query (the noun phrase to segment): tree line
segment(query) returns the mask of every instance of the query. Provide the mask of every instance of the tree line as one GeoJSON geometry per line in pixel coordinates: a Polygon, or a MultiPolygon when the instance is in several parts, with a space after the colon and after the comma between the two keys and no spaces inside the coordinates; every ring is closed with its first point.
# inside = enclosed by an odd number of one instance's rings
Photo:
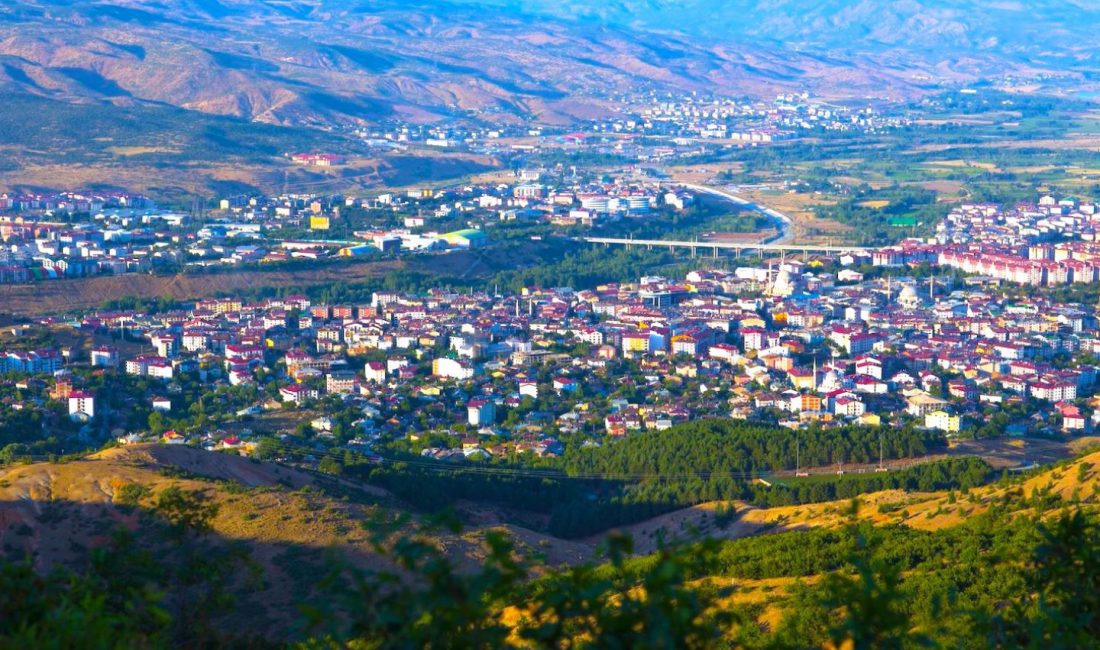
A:
{"type": "Polygon", "coordinates": [[[988,465],[972,457],[921,464],[899,472],[816,476],[803,479],[775,480],[773,472],[840,462],[871,463],[883,459],[913,458],[940,447],[945,441],[936,433],[911,428],[887,432],[861,427],[796,431],[744,421],[703,420],[675,426],[665,431],[639,433],[595,447],[571,440],[561,458],[551,459],[522,455],[502,462],[433,462],[411,454],[396,454],[381,466],[361,458],[346,465],[345,472],[389,490],[420,510],[442,511],[462,500],[479,501],[549,516],[544,530],[558,537],[578,538],[652,518],[677,509],[709,501],[741,500],[763,506],[788,505],[828,501],[885,489],[927,490],[971,488],[994,477],[988,465]],[[753,479],[761,476],[770,477],[767,484],[753,479]]]}

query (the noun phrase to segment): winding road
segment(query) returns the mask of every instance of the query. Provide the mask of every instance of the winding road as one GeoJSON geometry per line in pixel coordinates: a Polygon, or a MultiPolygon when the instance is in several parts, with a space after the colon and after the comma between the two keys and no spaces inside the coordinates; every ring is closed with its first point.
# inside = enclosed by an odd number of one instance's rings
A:
{"type": "Polygon", "coordinates": [[[743,198],[728,189],[690,183],[681,183],[682,187],[698,193],[708,194],[720,197],[738,205],[761,213],[773,220],[777,224],[778,234],[757,243],[763,244],[787,244],[792,237],[793,221],[790,217],[771,208],[763,206],[743,198]]]}

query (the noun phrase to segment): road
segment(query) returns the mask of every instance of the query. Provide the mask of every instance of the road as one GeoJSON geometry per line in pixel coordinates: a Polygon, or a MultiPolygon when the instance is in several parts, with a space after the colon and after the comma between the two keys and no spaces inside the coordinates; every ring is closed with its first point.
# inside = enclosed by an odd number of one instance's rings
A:
{"type": "Polygon", "coordinates": [[[690,183],[682,183],[683,187],[698,193],[708,194],[718,196],[738,205],[760,212],[777,223],[779,234],[758,243],[767,244],[784,244],[790,241],[793,224],[793,220],[788,216],[773,209],[758,204],[741,197],[728,189],[690,183]]]}

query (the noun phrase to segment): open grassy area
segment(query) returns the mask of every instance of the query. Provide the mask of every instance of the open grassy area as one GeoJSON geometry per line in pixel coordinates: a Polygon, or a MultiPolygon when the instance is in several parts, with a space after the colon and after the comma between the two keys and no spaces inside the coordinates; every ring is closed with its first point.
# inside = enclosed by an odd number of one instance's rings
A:
{"type": "Polygon", "coordinates": [[[392,261],[321,265],[316,268],[290,271],[247,269],[223,273],[196,275],[160,275],[134,274],[48,281],[17,285],[0,285],[0,304],[5,312],[28,316],[95,308],[108,301],[134,297],[155,300],[165,295],[179,301],[192,300],[266,287],[305,286],[338,282],[353,282],[378,278],[390,271],[402,269],[403,263],[392,261]]]}

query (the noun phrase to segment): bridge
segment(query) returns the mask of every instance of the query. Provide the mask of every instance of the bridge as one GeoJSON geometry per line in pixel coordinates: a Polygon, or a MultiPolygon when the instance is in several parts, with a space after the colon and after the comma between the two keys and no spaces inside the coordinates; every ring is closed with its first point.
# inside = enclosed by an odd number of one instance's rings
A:
{"type": "Polygon", "coordinates": [[[650,249],[657,247],[666,247],[670,250],[678,248],[690,250],[693,257],[697,255],[700,249],[711,252],[713,257],[718,257],[720,250],[733,250],[739,257],[742,251],[755,251],[762,255],[766,252],[777,252],[784,255],[789,252],[807,255],[811,253],[827,253],[840,254],[873,250],[861,246],[808,245],[787,243],[791,236],[793,221],[790,217],[771,208],[746,200],[729,189],[691,183],[680,183],[683,188],[699,193],[715,195],[742,207],[760,212],[771,219],[778,227],[778,234],[762,241],[752,242],[727,242],[707,240],[695,240],[691,241],[600,237],[583,237],[578,240],[595,244],[631,246],[644,246],[650,249]]]}
{"type": "Polygon", "coordinates": [[[690,250],[694,257],[699,250],[710,251],[716,258],[721,250],[733,250],[739,255],[742,251],[756,251],[762,253],[773,251],[785,254],[789,252],[806,254],[813,253],[829,253],[838,254],[870,251],[874,249],[858,246],[812,245],[750,242],[728,242],[705,240],[694,240],[690,241],[676,240],[621,238],[610,237],[583,237],[579,240],[594,244],[602,244],[606,246],[619,245],[628,247],[637,246],[644,246],[648,249],[665,247],[671,250],[678,248],[690,250]]]}

